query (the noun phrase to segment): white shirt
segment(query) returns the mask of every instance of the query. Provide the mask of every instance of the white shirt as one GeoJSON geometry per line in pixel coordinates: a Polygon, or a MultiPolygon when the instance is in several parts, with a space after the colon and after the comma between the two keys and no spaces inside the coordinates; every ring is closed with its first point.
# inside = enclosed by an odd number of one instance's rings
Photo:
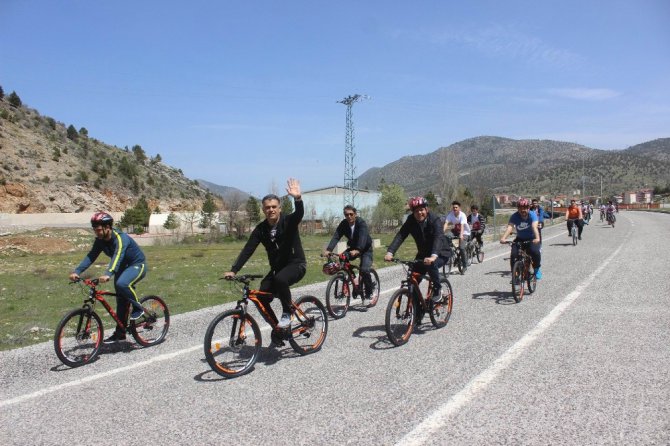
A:
{"type": "Polygon", "coordinates": [[[446,221],[451,224],[457,233],[460,230],[464,236],[469,236],[471,233],[471,229],[467,221],[467,218],[464,212],[460,211],[457,217],[452,210],[446,217],[446,221]]]}

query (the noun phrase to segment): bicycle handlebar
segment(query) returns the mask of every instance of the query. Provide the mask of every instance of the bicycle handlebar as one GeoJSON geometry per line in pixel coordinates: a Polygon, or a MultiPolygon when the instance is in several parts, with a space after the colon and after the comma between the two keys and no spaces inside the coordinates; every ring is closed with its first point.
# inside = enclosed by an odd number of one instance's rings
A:
{"type": "Polygon", "coordinates": [[[218,279],[221,280],[225,280],[239,282],[243,283],[248,285],[249,284],[251,280],[259,279],[265,277],[264,275],[258,274],[247,274],[243,275],[238,275],[230,277],[222,277],[218,279]]]}

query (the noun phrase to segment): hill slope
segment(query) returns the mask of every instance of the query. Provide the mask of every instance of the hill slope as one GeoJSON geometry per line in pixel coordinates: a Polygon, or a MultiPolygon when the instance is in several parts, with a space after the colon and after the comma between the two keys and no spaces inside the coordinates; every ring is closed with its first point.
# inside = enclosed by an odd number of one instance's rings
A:
{"type": "Polygon", "coordinates": [[[180,170],[166,165],[160,161],[160,155],[149,158],[139,145],[130,150],[108,145],[88,136],[85,129],[76,130],[24,106],[11,106],[7,97],[0,100],[0,213],[81,212],[102,209],[109,211],[124,211],[144,195],[152,210],[157,208],[162,211],[179,210],[200,207],[206,191],[195,182],[186,178],[180,170]]]}
{"type": "Polygon", "coordinates": [[[547,140],[517,140],[488,136],[482,136],[461,141],[428,154],[404,157],[383,167],[370,169],[359,176],[359,186],[363,188],[377,188],[381,180],[403,186],[409,195],[424,194],[429,191],[439,193],[445,172],[453,172],[459,185],[474,191],[497,192],[512,192],[526,195],[553,194],[581,189],[583,183],[588,194],[599,193],[601,178],[605,195],[643,187],[664,186],[670,182],[670,138],[660,139],[619,151],[597,150],[573,143],[547,140]],[[585,178],[582,184],[582,172],[585,178]]]}

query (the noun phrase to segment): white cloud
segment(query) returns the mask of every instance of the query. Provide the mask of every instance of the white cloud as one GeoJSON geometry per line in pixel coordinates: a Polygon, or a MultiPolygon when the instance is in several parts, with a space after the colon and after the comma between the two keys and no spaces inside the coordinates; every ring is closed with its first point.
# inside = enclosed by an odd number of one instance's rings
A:
{"type": "Polygon", "coordinates": [[[453,28],[445,30],[406,31],[395,31],[395,37],[408,36],[413,39],[426,41],[438,45],[453,45],[470,47],[486,55],[524,61],[531,63],[547,64],[552,66],[565,67],[582,64],[584,57],[569,50],[554,47],[537,37],[531,36],[517,30],[511,26],[495,25],[486,28],[474,29],[461,29],[453,28]]]}
{"type": "Polygon", "coordinates": [[[603,88],[561,88],[557,89],[552,89],[548,90],[550,94],[561,97],[580,100],[599,101],[615,98],[622,95],[621,93],[614,90],[603,88]]]}

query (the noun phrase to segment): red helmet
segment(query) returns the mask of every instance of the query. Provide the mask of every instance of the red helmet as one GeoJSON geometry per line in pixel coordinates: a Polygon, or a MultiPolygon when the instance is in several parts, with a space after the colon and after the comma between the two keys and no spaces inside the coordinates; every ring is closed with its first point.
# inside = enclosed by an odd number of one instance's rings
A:
{"type": "Polygon", "coordinates": [[[520,198],[518,201],[517,206],[519,208],[527,208],[529,207],[529,203],[528,199],[524,198],[520,198]]]}
{"type": "Polygon", "coordinates": [[[427,207],[427,202],[425,198],[418,196],[420,197],[414,197],[409,200],[408,204],[411,210],[413,211],[417,208],[422,207],[427,207]]]}
{"type": "Polygon", "coordinates": [[[112,216],[110,214],[103,212],[96,212],[91,218],[91,225],[94,227],[100,225],[107,225],[112,226],[114,221],[112,216]]]}
{"type": "Polygon", "coordinates": [[[337,262],[328,262],[323,265],[322,269],[323,273],[328,275],[332,275],[336,273],[340,270],[340,264],[337,262]]]}

